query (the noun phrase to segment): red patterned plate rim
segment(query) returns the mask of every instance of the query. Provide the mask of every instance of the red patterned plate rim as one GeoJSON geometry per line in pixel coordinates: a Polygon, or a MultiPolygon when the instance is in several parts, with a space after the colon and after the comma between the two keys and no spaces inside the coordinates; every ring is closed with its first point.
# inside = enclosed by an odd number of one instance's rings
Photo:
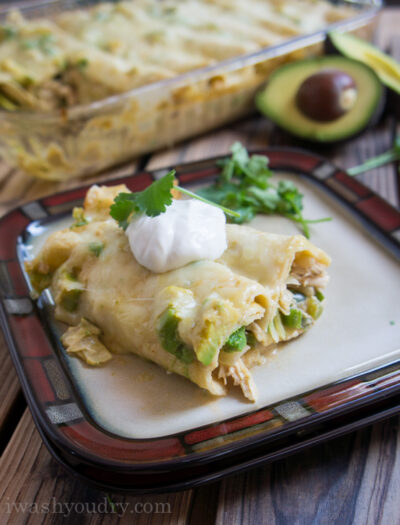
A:
{"type": "MultiPolygon", "coordinates": [[[[400,393],[400,361],[395,362],[375,370],[334,383],[234,418],[164,437],[151,439],[129,439],[114,435],[99,427],[88,415],[54,349],[54,344],[29,296],[29,289],[22,270],[21,250],[26,229],[33,223],[53,220],[68,211],[82,199],[88,185],[33,201],[10,212],[0,220],[0,248],[1,324],[28,403],[37,425],[50,448],[59,450],[69,458],[95,470],[101,468],[107,469],[108,483],[112,485],[112,472],[135,473],[136,478],[128,483],[144,483],[146,475],[157,474],[159,481],[167,469],[176,476],[175,483],[185,484],[194,474],[194,469],[229,456],[239,465],[244,462],[238,456],[261,444],[265,445],[328,421],[347,413],[352,413],[380,400],[400,393]],[[183,472],[190,467],[192,472],[183,472]]],[[[300,150],[285,148],[271,148],[258,152],[269,156],[271,169],[300,173],[322,187],[353,212],[367,229],[396,256],[400,259],[400,212],[368,188],[322,157],[300,150]]],[[[181,185],[212,178],[217,172],[215,158],[176,166],[181,185]]],[[[124,182],[131,189],[137,191],[142,189],[164,170],[151,173],[143,172],[104,183],[109,185],[124,182]]],[[[164,487],[172,483],[165,478],[164,487]]],[[[146,482],[151,491],[152,480],[146,482]]]]}

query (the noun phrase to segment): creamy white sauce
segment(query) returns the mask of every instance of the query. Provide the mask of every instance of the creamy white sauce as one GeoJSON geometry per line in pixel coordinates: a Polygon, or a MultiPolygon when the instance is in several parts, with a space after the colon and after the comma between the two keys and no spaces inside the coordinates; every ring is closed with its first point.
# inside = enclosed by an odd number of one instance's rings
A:
{"type": "Polygon", "coordinates": [[[222,210],[194,199],[174,200],[165,212],[155,217],[141,215],[133,219],[126,231],[132,252],[138,262],[151,271],[160,273],[181,267],[191,262],[205,259],[214,260],[220,257],[227,247],[225,224],[225,216],[222,210]]]}

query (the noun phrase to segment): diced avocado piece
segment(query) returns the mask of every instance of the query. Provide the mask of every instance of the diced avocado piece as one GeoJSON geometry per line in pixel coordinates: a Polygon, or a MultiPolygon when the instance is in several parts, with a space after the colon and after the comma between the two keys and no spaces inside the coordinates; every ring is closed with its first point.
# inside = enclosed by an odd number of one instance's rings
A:
{"type": "Polygon", "coordinates": [[[258,342],[256,337],[255,337],[254,333],[250,331],[246,331],[246,334],[247,344],[252,348],[256,346],[258,342]]]}
{"type": "Polygon", "coordinates": [[[300,329],[302,328],[302,319],[303,315],[301,311],[301,310],[294,308],[293,307],[288,315],[281,314],[282,320],[283,325],[289,328],[300,329]]]}
{"type": "Polygon", "coordinates": [[[83,290],[75,289],[74,290],[70,290],[62,295],[60,299],[60,303],[63,308],[67,311],[69,312],[73,312],[77,309],[79,302],[80,296],[83,290]]]}
{"type": "Polygon", "coordinates": [[[228,352],[235,352],[242,351],[245,346],[246,346],[247,342],[246,332],[245,327],[241,327],[230,335],[226,341],[223,347],[223,351],[228,352]]]}
{"type": "Polygon", "coordinates": [[[323,309],[322,305],[321,304],[318,299],[314,296],[307,298],[307,313],[315,320],[319,318],[322,313],[323,309]]]}
{"type": "Polygon", "coordinates": [[[30,270],[29,266],[26,263],[26,268],[28,272],[31,284],[33,288],[36,292],[40,293],[44,290],[50,286],[52,278],[52,272],[42,273],[37,270],[30,270]]]}
{"type": "Polygon", "coordinates": [[[353,35],[334,31],[328,34],[328,40],[326,46],[328,52],[337,51],[344,56],[361,62],[373,69],[383,84],[400,95],[400,63],[390,56],[386,54],[370,43],[353,35]]]}
{"type": "Polygon", "coordinates": [[[210,323],[206,323],[202,335],[202,341],[196,349],[196,354],[198,359],[203,365],[207,366],[211,364],[217,352],[224,340],[221,341],[219,334],[215,331],[215,327],[210,323]]]}
{"type": "Polygon", "coordinates": [[[210,365],[217,357],[219,351],[223,346],[231,333],[238,320],[238,313],[236,308],[228,301],[223,301],[210,298],[204,302],[204,320],[201,324],[201,331],[199,335],[199,343],[195,345],[194,349],[198,360],[206,366],[210,365]]]}
{"type": "Polygon", "coordinates": [[[195,354],[192,348],[187,345],[180,339],[178,329],[179,322],[180,320],[176,312],[173,308],[169,307],[161,316],[158,329],[158,334],[162,345],[165,350],[173,355],[186,364],[191,364],[195,358],[195,354]]]}
{"type": "Polygon", "coordinates": [[[74,273],[65,271],[60,281],[60,286],[61,292],[58,298],[59,303],[66,311],[70,312],[74,312],[78,307],[80,297],[84,289],[83,284],[79,281],[74,273]]]}
{"type": "Polygon", "coordinates": [[[280,67],[271,76],[267,85],[256,97],[256,104],[259,110],[282,128],[298,137],[316,142],[333,142],[346,139],[360,132],[378,119],[383,109],[384,90],[375,72],[361,62],[340,56],[326,56],[297,61],[280,67]],[[313,76],[317,83],[310,83],[313,93],[308,92],[308,112],[300,103],[301,86],[313,76]],[[309,116],[317,103],[321,106],[319,118],[309,116]],[[347,85],[341,81],[344,77],[353,79],[355,88],[347,85]],[[332,105],[340,104],[345,113],[332,112],[332,105]],[[327,115],[322,115],[324,107],[327,115]]]}

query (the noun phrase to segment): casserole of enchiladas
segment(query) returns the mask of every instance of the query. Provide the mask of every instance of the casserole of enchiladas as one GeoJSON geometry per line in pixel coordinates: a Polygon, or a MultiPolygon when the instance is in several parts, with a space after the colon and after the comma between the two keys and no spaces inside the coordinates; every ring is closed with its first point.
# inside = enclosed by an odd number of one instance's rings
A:
{"type": "Polygon", "coordinates": [[[262,362],[263,356],[280,343],[298,336],[311,327],[322,311],[323,290],[328,280],[326,269],[330,263],[328,255],[300,235],[288,236],[267,233],[239,225],[226,225],[227,248],[217,260],[200,260],[163,273],[153,273],[138,263],[132,253],[125,233],[109,215],[109,208],[117,194],[128,191],[125,186],[101,187],[93,186],[87,193],[83,209],[74,209],[75,223],[69,228],[52,234],[34,260],[27,263],[27,269],[33,288],[39,293],[49,286],[56,305],[56,318],[70,326],[61,338],[68,353],[76,355],[92,366],[106,363],[114,353],[133,353],[158,364],[168,371],[182,375],[214,395],[226,395],[229,384],[239,385],[245,397],[253,402],[258,394],[250,372],[251,367],[262,362]]]}
{"type": "MultiPolygon", "coordinates": [[[[113,3],[104,1],[86,9],[67,10],[50,17],[33,19],[26,18],[18,11],[12,11],[0,27],[0,107],[7,110],[23,109],[49,111],[92,102],[160,80],[174,77],[191,70],[211,66],[230,58],[256,52],[260,49],[278,44],[290,38],[312,32],[354,15],[353,8],[333,5],[323,0],[279,0],[269,1],[251,0],[246,2],[218,0],[170,0],[161,2],[153,0],[131,0],[113,3]]],[[[225,82],[223,76],[214,83],[225,82]]]]}
{"type": "Polygon", "coordinates": [[[2,111],[0,122],[0,154],[7,163],[40,178],[58,180],[92,173],[217,127],[254,111],[253,97],[272,71],[283,63],[322,53],[323,32],[333,27],[369,38],[379,2],[333,2],[321,0],[253,0],[244,2],[219,0],[137,0],[114,2],[67,0],[41,0],[28,8],[0,10],[0,107],[2,111]]]}

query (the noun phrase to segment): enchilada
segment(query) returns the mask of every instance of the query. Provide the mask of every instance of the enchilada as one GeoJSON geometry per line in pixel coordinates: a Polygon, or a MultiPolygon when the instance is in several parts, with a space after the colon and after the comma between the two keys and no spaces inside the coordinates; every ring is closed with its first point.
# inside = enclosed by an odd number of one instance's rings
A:
{"type": "Polygon", "coordinates": [[[132,254],[126,234],[109,215],[109,208],[117,194],[128,191],[125,186],[101,187],[94,186],[88,191],[83,208],[74,210],[75,223],[69,228],[53,234],[34,260],[26,264],[33,288],[39,293],[49,286],[56,305],[56,317],[69,326],[62,339],[67,351],[92,365],[101,364],[112,358],[112,353],[133,353],[157,363],[168,371],[180,374],[215,395],[225,395],[229,384],[239,385],[246,399],[254,401],[258,395],[249,369],[280,342],[299,336],[312,325],[322,312],[323,289],[328,279],[326,271],[331,259],[301,235],[289,236],[275,235],[236,225],[226,225],[228,247],[217,261],[200,260],[163,273],[154,273],[140,265],[132,254]]]}

